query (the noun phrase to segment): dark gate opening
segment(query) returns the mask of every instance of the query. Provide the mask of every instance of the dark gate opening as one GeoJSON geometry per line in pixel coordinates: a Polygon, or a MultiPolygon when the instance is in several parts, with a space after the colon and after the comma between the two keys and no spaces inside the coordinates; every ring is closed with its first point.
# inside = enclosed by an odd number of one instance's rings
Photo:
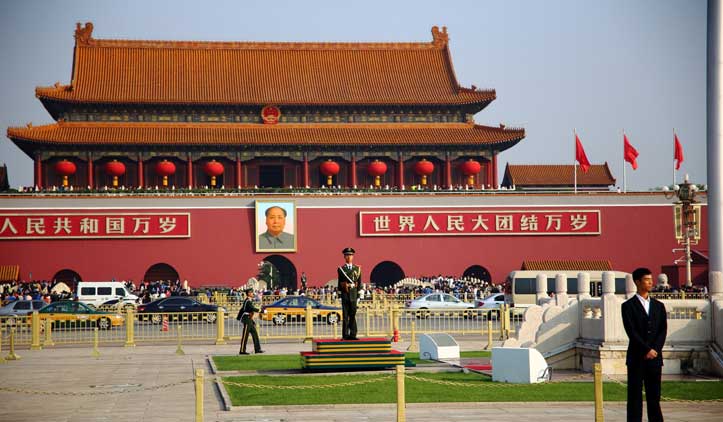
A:
{"type": "Polygon", "coordinates": [[[279,165],[263,165],[259,167],[259,183],[260,187],[283,187],[284,183],[283,166],[279,165]]]}
{"type": "Polygon", "coordinates": [[[489,271],[485,268],[479,265],[474,265],[467,268],[463,273],[463,277],[470,277],[478,279],[486,282],[491,284],[492,279],[489,271]]]}
{"type": "Polygon", "coordinates": [[[171,266],[167,264],[163,263],[158,263],[150,267],[146,272],[143,279],[145,281],[151,282],[164,281],[169,281],[174,282],[180,279],[178,274],[176,270],[171,266]]]}
{"type": "Polygon", "coordinates": [[[77,283],[83,280],[77,272],[69,269],[64,269],[58,272],[52,277],[53,282],[62,282],[66,284],[72,291],[76,291],[77,283]]]}
{"type": "Polygon", "coordinates": [[[375,266],[370,275],[370,282],[377,287],[385,287],[390,286],[405,278],[405,274],[399,265],[390,261],[384,261],[375,266]]]}
{"type": "Polygon", "coordinates": [[[265,261],[270,262],[279,273],[278,284],[273,286],[273,289],[285,287],[289,290],[297,290],[297,271],[293,263],[285,257],[280,255],[271,255],[263,259],[265,261]]]}

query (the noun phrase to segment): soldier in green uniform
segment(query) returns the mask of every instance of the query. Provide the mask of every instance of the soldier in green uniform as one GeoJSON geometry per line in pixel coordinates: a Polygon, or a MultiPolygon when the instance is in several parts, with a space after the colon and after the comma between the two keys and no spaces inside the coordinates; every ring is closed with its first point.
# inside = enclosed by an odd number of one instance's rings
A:
{"type": "Polygon", "coordinates": [[[242,355],[248,355],[246,349],[249,333],[252,335],[255,353],[265,353],[261,348],[259,338],[254,320],[253,319],[254,314],[260,310],[256,308],[253,303],[253,289],[249,288],[245,290],[247,296],[244,301],[242,306],[236,318],[237,320],[241,320],[243,324],[243,329],[240,349],[239,354],[242,355]]]}
{"type": "Polygon", "coordinates": [[[343,322],[342,337],[345,340],[357,340],[356,334],[357,334],[356,316],[358,293],[361,286],[361,268],[353,263],[355,251],[352,247],[347,247],[342,252],[346,263],[337,269],[338,277],[338,288],[340,292],[342,301],[343,322]]]}

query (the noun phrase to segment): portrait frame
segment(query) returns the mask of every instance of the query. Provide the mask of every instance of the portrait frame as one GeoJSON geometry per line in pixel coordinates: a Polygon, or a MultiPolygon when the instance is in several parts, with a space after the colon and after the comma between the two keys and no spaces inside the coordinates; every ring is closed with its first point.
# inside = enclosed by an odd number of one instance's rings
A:
{"type": "Polygon", "coordinates": [[[298,223],[295,200],[255,200],[255,207],[254,221],[255,225],[255,234],[254,239],[256,252],[290,253],[297,252],[298,233],[298,223]],[[285,223],[283,227],[283,233],[273,241],[270,238],[270,231],[268,226],[266,212],[271,208],[279,208],[285,211],[285,223]],[[281,242],[282,246],[273,246],[277,242],[281,242]]]}

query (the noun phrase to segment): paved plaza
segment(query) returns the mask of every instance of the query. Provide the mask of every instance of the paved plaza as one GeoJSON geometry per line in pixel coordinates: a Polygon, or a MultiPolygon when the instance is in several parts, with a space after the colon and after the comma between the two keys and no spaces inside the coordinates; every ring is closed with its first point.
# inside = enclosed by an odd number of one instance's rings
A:
{"type": "MultiPolygon", "coordinates": [[[[184,356],[175,355],[175,345],[143,346],[132,348],[102,346],[100,358],[91,357],[91,347],[57,347],[39,351],[19,350],[22,359],[1,365],[1,387],[19,389],[23,392],[0,390],[0,400],[3,404],[2,420],[11,421],[128,421],[194,421],[195,398],[192,380],[194,369],[203,368],[209,377],[213,377],[207,358],[211,354],[234,354],[239,349],[235,343],[221,346],[207,345],[184,345],[184,356]],[[32,391],[53,392],[58,394],[39,394],[32,391]],[[124,389],[136,389],[131,392],[119,392],[124,389]]],[[[394,421],[396,416],[396,404],[300,406],[255,406],[224,411],[221,397],[213,382],[209,380],[205,383],[204,406],[204,421],[242,422],[253,421],[394,421]]],[[[407,404],[407,421],[533,420],[538,421],[593,421],[593,402],[559,403],[496,403],[407,404]]],[[[723,410],[723,403],[689,403],[674,402],[662,404],[667,421],[719,421],[723,410]]],[[[271,354],[295,353],[310,349],[308,343],[265,343],[264,348],[271,354]]],[[[605,421],[625,421],[625,403],[605,403],[605,421]]],[[[473,350],[479,347],[478,342],[461,342],[462,350],[473,350]]],[[[398,343],[395,348],[405,350],[408,344],[398,343]]]]}

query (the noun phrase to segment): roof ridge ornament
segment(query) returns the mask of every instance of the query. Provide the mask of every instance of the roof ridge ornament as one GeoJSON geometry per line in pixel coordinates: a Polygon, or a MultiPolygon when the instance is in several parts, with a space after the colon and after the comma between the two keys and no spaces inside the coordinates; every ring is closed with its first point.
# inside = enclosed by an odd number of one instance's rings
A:
{"type": "Polygon", "coordinates": [[[92,22],[87,22],[82,27],[80,22],[76,23],[75,38],[77,44],[87,46],[91,44],[92,36],[93,26],[92,22]]]}
{"type": "Polygon", "coordinates": [[[446,26],[443,26],[441,32],[438,26],[433,26],[431,31],[433,38],[432,44],[437,47],[446,47],[448,43],[449,39],[446,26]]]}

